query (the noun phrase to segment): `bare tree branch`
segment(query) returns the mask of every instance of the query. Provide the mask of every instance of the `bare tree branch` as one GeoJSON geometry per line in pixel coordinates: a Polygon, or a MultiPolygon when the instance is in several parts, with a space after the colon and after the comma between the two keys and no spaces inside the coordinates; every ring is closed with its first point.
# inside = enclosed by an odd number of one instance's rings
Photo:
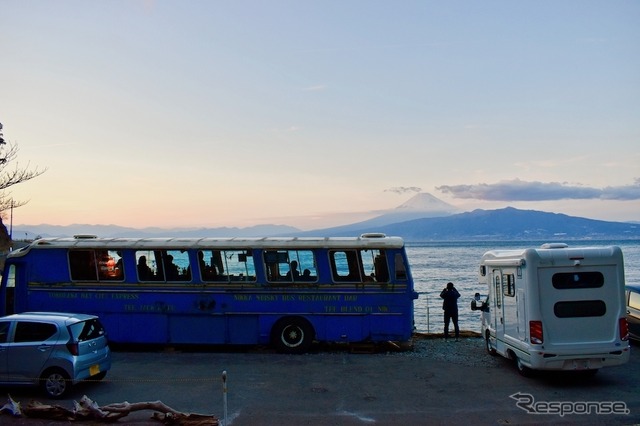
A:
{"type": "Polygon", "coordinates": [[[30,169],[29,162],[25,167],[21,167],[16,160],[19,149],[17,145],[5,141],[2,132],[3,125],[0,122],[0,215],[12,208],[16,208],[24,205],[29,201],[21,201],[13,199],[7,189],[13,186],[30,180],[43,174],[47,169],[30,169]]]}

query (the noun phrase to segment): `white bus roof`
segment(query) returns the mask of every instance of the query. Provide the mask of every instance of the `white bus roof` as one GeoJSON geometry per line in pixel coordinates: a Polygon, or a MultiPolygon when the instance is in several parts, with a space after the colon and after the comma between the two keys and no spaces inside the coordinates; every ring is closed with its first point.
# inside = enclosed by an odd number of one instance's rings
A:
{"type": "Polygon", "coordinates": [[[364,234],[359,237],[271,237],[189,238],[99,238],[91,236],[84,236],[57,238],[47,238],[39,239],[24,248],[9,253],[8,257],[20,256],[33,249],[49,249],[62,248],[85,249],[179,249],[246,249],[251,248],[274,249],[301,249],[324,248],[358,248],[362,249],[371,248],[384,249],[401,248],[405,245],[401,237],[388,237],[382,234],[364,234]]]}

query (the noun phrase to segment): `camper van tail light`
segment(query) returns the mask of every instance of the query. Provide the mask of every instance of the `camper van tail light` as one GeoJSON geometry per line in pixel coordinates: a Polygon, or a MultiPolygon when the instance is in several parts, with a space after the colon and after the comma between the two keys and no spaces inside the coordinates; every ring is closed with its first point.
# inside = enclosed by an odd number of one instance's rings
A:
{"type": "Polygon", "coordinates": [[[536,344],[543,344],[543,333],[542,322],[540,321],[530,321],[530,342],[536,344]]]}
{"type": "Polygon", "coordinates": [[[627,341],[629,338],[628,324],[626,318],[624,318],[624,317],[619,319],[619,321],[620,339],[623,341],[627,341]]]}

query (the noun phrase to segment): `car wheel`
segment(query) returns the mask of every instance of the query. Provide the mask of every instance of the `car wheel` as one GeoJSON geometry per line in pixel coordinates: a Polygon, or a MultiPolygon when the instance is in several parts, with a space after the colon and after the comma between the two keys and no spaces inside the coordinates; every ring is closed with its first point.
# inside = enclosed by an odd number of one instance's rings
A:
{"type": "Polygon", "coordinates": [[[277,352],[293,354],[300,354],[308,351],[314,339],[314,331],[312,326],[305,319],[299,318],[284,318],[276,323],[273,329],[272,340],[277,352]]]}
{"type": "Polygon", "coordinates": [[[46,371],[41,378],[41,385],[46,394],[51,398],[56,399],[60,399],[68,393],[72,385],[69,375],[62,369],[55,368],[46,371]]]}

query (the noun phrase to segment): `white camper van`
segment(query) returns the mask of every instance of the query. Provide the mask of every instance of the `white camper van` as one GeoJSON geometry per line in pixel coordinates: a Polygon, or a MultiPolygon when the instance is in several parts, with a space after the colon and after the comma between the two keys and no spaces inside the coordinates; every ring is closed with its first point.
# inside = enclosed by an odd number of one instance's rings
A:
{"type": "Polygon", "coordinates": [[[630,354],[625,306],[625,284],[622,252],[619,247],[571,247],[561,242],[534,248],[511,250],[492,250],[483,255],[480,267],[480,283],[488,286],[488,295],[485,301],[472,301],[471,309],[482,311],[482,331],[488,353],[497,353],[515,361],[519,372],[526,376],[532,370],[581,370],[593,374],[601,367],[619,365],[627,362],[630,354]]]}

